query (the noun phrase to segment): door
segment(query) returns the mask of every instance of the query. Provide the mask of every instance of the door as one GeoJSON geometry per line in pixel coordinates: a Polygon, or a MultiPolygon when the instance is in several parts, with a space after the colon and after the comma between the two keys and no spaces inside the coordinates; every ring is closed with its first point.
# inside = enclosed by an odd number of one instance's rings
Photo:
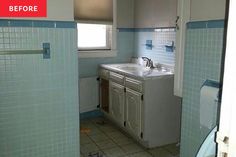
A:
{"type": "Polygon", "coordinates": [[[232,0],[230,0],[228,25],[227,34],[227,41],[226,48],[225,63],[224,72],[223,89],[222,100],[220,118],[219,132],[217,133],[218,153],[218,157],[235,157],[236,155],[236,101],[235,93],[236,89],[236,85],[235,83],[236,77],[236,64],[235,59],[236,61],[235,44],[236,38],[235,34],[236,22],[235,16],[236,12],[236,1],[232,0]]]}
{"type": "Polygon", "coordinates": [[[110,81],[109,91],[110,97],[110,114],[112,118],[122,126],[123,126],[124,120],[124,96],[125,98],[124,90],[124,86],[118,84],[114,82],[110,81]]]}
{"type": "Polygon", "coordinates": [[[126,91],[126,127],[130,133],[131,133],[136,136],[140,137],[141,131],[141,114],[142,98],[142,94],[140,93],[127,88],[126,91]]]}

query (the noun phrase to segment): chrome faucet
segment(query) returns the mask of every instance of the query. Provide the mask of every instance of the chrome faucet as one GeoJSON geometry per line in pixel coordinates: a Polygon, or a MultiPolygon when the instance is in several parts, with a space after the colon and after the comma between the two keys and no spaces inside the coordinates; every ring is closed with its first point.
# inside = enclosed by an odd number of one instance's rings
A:
{"type": "Polygon", "coordinates": [[[143,60],[146,61],[146,67],[150,67],[151,69],[155,68],[153,64],[153,62],[150,58],[146,57],[142,57],[143,60]]]}

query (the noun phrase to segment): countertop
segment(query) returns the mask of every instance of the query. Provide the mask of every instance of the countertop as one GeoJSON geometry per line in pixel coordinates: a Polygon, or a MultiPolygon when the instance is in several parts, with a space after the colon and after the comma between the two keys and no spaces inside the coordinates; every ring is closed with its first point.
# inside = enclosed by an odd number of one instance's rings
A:
{"type": "Polygon", "coordinates": [[[171,71],[167,69],[161,68],[157,68],[151,69],[147,67],[144,67],[144,66],[132,63],[122,63],[120,64],[101,64],[100,67],[102,67],[102,68],[116,72],[127,75],[128,76],[135,77],[144,80],[149,79],[153,79],[163,77],[173,77],[174,75],[175,74],[171,71]]]}

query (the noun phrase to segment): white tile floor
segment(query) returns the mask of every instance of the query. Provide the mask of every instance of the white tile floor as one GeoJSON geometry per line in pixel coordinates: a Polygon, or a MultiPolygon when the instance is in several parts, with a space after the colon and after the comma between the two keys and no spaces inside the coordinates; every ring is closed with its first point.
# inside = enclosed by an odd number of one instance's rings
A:
{"type": "Polygon", "coordinates": [[[176,144],[173,144],[165,146],[152,149],[147,149],[143,147],[137,143],[131,138],[127,135],[118,129],[117,127],[104,118],[100,117],[99,118],[87,119],[81,121],[81,128],[90,130],[87,132],[81,132],[80,135],[81,157],[179,157],[179,147],[176,147],[176,144]],[[100,123],[104,121],[104,124],[100,123]]]}

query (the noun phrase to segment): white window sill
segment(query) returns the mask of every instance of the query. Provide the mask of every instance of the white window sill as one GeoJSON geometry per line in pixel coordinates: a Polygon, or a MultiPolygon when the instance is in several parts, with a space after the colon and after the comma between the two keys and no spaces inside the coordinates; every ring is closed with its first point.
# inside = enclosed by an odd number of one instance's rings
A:
{"type": "Polygon", "coordinates": [[[79,57],[80,58],[97,58],[112,57],[116,57],[117,55],[117,50],[97,50],[95,51],[78,51],[79,57]]]}

